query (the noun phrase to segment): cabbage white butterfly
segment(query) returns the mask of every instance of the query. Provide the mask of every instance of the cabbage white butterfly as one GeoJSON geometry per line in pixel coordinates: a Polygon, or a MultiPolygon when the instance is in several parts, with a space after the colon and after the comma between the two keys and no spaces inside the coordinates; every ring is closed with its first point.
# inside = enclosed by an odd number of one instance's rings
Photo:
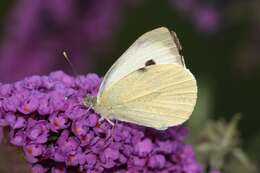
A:
{"type": "Polygon", "coordinates": [[[182,123],[188,119],[194,108],[197,97],[197,86],[195,78],[185,66],[184,60],[180,53],[181,47],[175,32],[170,32],[166,27],[160,27],[144,34],[135,41],[130,47],[112,66],[105,75],[98,92],[97,97],[87,96],[84,101],[86,106],[91,107],[105,119],[112,120],[114,119],[162,130],[182,123]]]}

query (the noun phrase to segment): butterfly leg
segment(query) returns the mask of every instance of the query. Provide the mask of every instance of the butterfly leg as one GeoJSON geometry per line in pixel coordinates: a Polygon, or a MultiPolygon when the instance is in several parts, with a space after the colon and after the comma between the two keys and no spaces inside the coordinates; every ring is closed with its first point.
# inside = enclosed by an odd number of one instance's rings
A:
{"type": "Polygon", "coordinates": [[[111,120],[107,119],[108,123],[110,120],[110,123],[114,123],[110,125],[112,125],[112,128],[108,133],[107,139],[112,139],[113,141],[114,137],[115,129],[116,125],[118,122],[118,120],[115,120],[115,123],[111,122],[111,120]],[[108,122],[108,120],[109,120],[109,121],[108,122]]]}
{"type": "Polygon", "coordinates": [[[114,127],[115,126],[115,122],[114,124],[110,119],[106,118],[105,119],[106,121],[114,127]]]}
{"type": "Polygon", "coordinates": [[[118,120],[115,120],[114,126],[113,126],[112,130],[112,134],[114,134],[115,127],[118,122],[118,120]]]}
{"type": "Polygon", "coordinates": [[[100,124],[105,118],[101,116],[98,121],[100,124]]]}
{"type": "Polygon", "coordinates": [[[99,124],[100,123],[105,120],[111,125],[114,126],[115,124],[109,119],[104,117],[100,117],[102,118],[99,118],[98,122],[99,120],[99,124]]]}
{"type": "Polygon", "coordinates": [[[91,108],[92,110],[92,106],[89,106],[87,110],[87,114],[91,108]]]}

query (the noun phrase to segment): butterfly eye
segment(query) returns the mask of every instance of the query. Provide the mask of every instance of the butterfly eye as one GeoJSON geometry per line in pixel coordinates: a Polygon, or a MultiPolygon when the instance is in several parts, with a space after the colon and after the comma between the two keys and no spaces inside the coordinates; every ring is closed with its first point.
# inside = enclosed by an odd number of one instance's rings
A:
{"type": "Polygon", "coordinates": [[[155,65],[157,63],[152,59],[149,60],[145,62],[145,66],[155,65]]]}

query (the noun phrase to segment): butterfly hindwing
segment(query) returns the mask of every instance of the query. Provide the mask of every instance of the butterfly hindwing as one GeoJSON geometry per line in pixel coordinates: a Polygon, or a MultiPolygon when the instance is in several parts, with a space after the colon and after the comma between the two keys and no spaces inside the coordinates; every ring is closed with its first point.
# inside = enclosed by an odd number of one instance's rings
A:
{"type": "Polygon", "coordinates": [[[197,92],[196,80],[190,72],[182,66],[177,64],[168,64],[154,65],[154,64],[132,72],[115,83],[102,94],[98,108],[103,114],[109,115],[116,119],[158,129],[163,129],[172,126],[180,124],[187,120],[192,112],[196,102],[197,92]]]}

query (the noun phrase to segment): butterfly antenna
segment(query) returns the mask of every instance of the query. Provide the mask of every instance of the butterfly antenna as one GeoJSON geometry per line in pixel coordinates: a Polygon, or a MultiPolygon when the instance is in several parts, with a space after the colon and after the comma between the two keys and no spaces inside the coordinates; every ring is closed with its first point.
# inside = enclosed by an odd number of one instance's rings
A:
{"type": "Polygon", "coordinates": [[[77,72],[75,67],[70,60],[68,55],[66,51],[63,51],[62,53],[64,57],[70,66],[74,74],[74,75],[78,75],[80,73],[77,72]]]}

